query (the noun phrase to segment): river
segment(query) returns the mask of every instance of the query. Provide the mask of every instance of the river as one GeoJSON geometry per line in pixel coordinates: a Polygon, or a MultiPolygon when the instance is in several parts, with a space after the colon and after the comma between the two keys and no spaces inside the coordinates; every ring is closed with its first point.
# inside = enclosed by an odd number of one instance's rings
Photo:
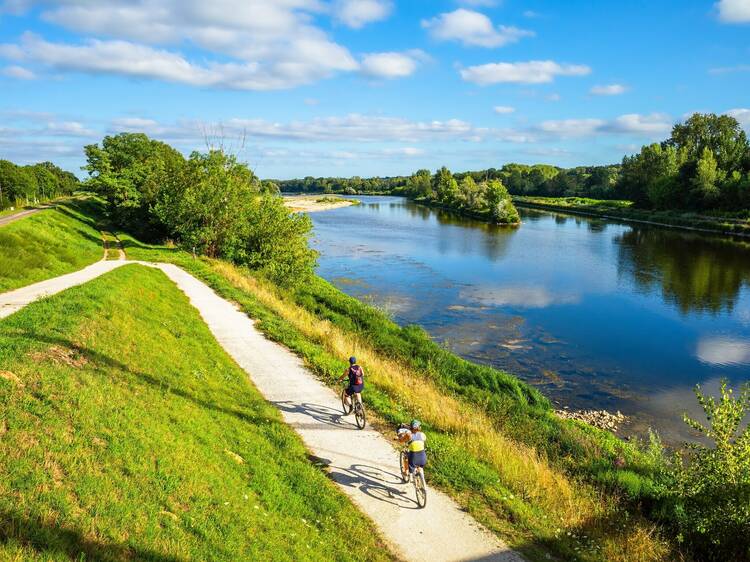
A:
{"type": "Polygon", "coordinates": [[[697,416],[699,411],[692,389],[697,383],[716,393],[721,377],[737,385],[750,379],[750,243],[665,228],[521,209],[523,224],[515,229],[496,227],[423,206],[395,197],[359,197],[363,204],[314,214],[314,247],[321,253],[318,273],[349,294],[386,310],[396,322],[420,324],[437,340],[465,358],[507,370],[540,389],[560,407],[619,410],[631,418],[620,430],[623,435],[644,435],[654,427],[667,443],[677,443],[692,436],[682,421],[684,411],[697,416]]]}

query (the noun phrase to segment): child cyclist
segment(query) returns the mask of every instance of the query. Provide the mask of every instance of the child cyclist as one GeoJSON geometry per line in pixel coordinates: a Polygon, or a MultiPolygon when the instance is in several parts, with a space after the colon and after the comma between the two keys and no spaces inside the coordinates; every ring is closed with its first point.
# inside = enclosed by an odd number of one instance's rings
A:
{"type": "Polygon", "coordinates": [[[425,448],[426,438],[425,434],[421,430],[421,422],[415,419],[411,421],[408,428],[403,424],[398,432],[398,440],[402,443],[408,443],[408,470],[410,475],[413,475],[416,467],[425,467],[427,460],[425,448]]]}
{"type": "Polygon", "coordinates": [[[352,395],[356,396],[356,398],[361,404],[361,393],[364,387],[364,371],[361,366],[357,365],[357,359],[353,356],[349,358],[349,366],[339,378],[339,382],[348,376],[349,384],[346,389],[347,403],[351,406],[352,395]]]}

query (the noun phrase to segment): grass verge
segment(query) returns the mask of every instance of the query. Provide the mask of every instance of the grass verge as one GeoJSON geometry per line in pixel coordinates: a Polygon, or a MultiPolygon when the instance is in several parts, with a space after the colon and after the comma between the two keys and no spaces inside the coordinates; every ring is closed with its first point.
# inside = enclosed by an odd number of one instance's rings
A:
{"type": "Polygon", "coordinates": [[[160,272],[132,264],[88,283],[32,305],[0,322],[0,559],[21,560],[293,560],[348,560],[355,551],[358,559],[391,560],[373,527],[308,459],[301,441],[251,385],[243,371],[222,350],[186,297],[160,272]]]}
{"type": "Polygon", "coordinates": [[[221,295],[238,303],[264,333],[301,356],[311,370],[330,385],[341,371],[344,359],[354,352],[369,373],[365,397],[370,411],[376,413],[388,433],[395,424],[416,416],[424,422],[431,442],[428,478],[455,498],[469,512],[532,560],[548,560],[550,553],[564,560],[605,561],[649,561],[673,559],[674,552],[655,526],[640,515],[637,503],[647,495],[650,467],[647,456],[609,434],[579,423],[553,417],[545,397],[510,375],[464,361],[431,342],[424,332],[413,327],[400,328],[379,312],[347,296],[317,278],[295,293],[283,292],[247,272],[220,261],[194,259],[179,250],[141,244],[127,235],[120,236],[130,258],[176,263],[211,285],[221,295]],[[627,469],[614,468],[613,459],[624,456],[627,469]]]}
{"type": "Polygon", "coordinates": [[[80,269],[101,259],[103,254],[101,235],[97,228],[97,218],[101,212],[101,204],[94,199],[72,199],[57,203],[55,208],[51,208],[0,227],[0,292],[4,292],[80,269]]]}
{"type": "Polygon", "coordinates": [[[737,213],[714,212],[703,214],[685,211],[660,211],[633,208],[632,202],[619,200],[599,200],[575,197],[544,197],[514,196],[513,200],[518,206],[564,212],[649,223],[665,226],[740,236],[750,236],[750,211],[741,211],[737,213]]]}

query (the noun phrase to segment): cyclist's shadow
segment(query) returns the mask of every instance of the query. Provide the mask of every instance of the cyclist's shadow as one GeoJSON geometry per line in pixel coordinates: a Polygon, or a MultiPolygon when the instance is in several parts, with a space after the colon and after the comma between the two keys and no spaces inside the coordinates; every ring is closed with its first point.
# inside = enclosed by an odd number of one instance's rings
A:
{"type": "Polygon", "coordinates": [[[328,475],[337,483],[348,486],[358,488],[366,494],[378,500],[407,509],[419,509],[416,499],[408,493],[414,486],[402,483],[400,476],[369,465],[355,464],[346,469],[331,468],[328,475]]]}
{"type": "Polygon", "coordinates": [[[277,401],[271,402],[284,412],[302,414],[311,417],[317,424],[293,422],[291,425],[298,428],[316,427],[322,424],[337,427],[347,427],[354,424],[346,422],[342,412],[337,409],[316,404],[304,403],[299,403],[288,401],[277,401]]]}

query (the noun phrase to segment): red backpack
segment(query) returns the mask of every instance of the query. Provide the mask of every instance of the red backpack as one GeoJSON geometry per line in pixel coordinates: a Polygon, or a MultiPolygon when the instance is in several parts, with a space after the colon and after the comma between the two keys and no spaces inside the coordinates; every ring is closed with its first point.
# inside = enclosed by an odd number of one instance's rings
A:
{"type": "Polygon", "coordinates": [[[363,379],[364,375],[362,368],[358,365],[354,364],[349,369],[349,375],[350,385],[355,386],[362,385],[364,381],[363,379]]]}

